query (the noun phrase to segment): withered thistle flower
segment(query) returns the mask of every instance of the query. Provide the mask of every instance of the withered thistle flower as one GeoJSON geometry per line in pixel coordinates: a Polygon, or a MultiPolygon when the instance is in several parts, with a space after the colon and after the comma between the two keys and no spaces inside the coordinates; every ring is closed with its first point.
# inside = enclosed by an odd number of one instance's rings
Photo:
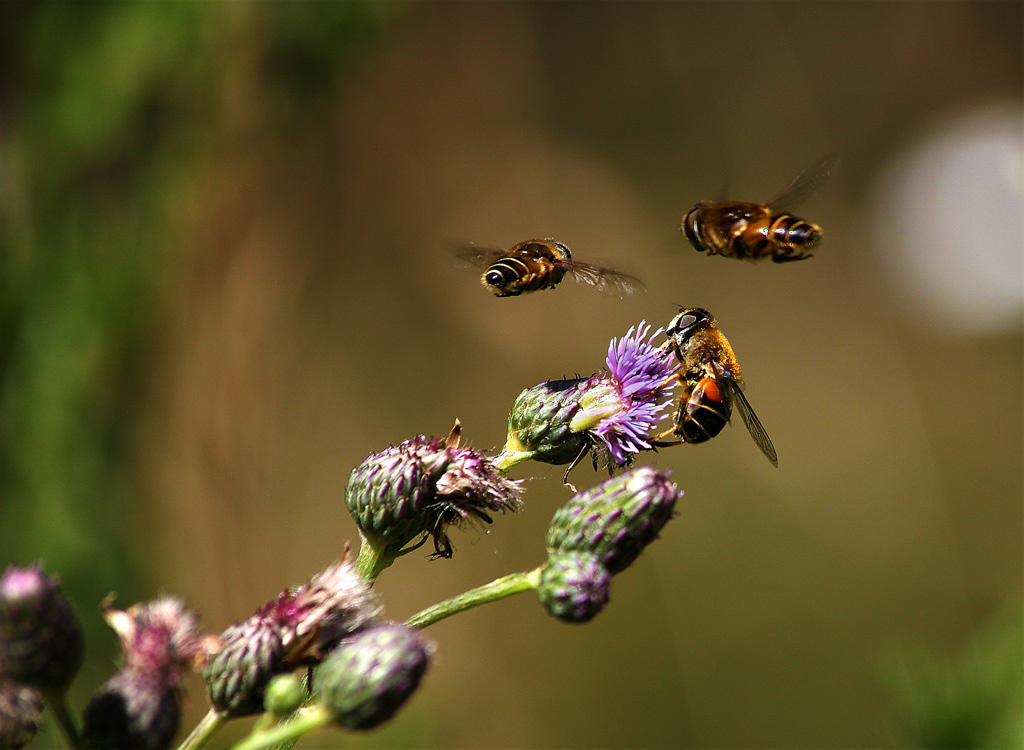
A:
{"type": "Polygon", "coordinates": [[[668,478],[670,472],[659,473],[651,467],[643,466],[614,477],[587,491],[577,494],[554,514],[545,542],[550,556],[570,552],[587,552],[595,554],[603,566],[614,576],[630,565],[672,516],[675,503],[682,494],[668,478]]]}
{"type": "Polygon", "coordinates": [[[38,565],[20,567],[11,565],[0,578],[0,662],[5,676],[17,682],[47,691],[62,692],[67,689],[81,665],[84,654],[84,639],[81,627],[69,603],[54,580],[46,576],[38,565]]]}
{"type": "Polygon", "coordinates": [[[147,750],[161,750],[170,746],[179,728],[184,671],[203,658],[205,640],[200,632],[196,615],[176,597],[162,597],[147,603],[137,604],[125,611],[111,609],[109,599],[104,602],[104,617],[122,640],[123,667],[94,693],[84,711],[83,736],[87,746],[94,748],[141,748],[147,750]]]}
{"type": "Polygon", "coordinates": [[[417,630],[398,623],[387,623],[366,630],[341,643],[328,657],[316,672],[314,688],[321,702],[333,713],[337,724],[352,729],[366,730],[377,726],[391,718],[417,688],[427,668],[431,649],[417,630]]]}
{"type": "Polygon", "coordinates": [[[38,730],[43,706],[42,697],[37,689],[20,684],[0,676],[0,748],[21,748],[31,740],[38,730]]]}
{"type": "Polygon", "coordinates": [[[314,665],[342,639],[374,622],[379,614],[379,606],[365,580],[356,573],[351,564],[343,560],[318,574],[304,585],[284,592],[261,608],[251,617],[226,629],[220,637],[221,647],[210,659],[203,673],[207,684],[209,699],[215,709],[229,716],[241,716],[263,712],[265,688],[275,675],[293,671],[296,667],[314,665]]]}
{"type": "Polygon", "coordinates": [[[551,555],[543,567],[537,591],[542,605],[549,614],[565,622],[580,623],[590,621],[608,602],[611,576],[595,554],[588,552],[556,552],[551,555]]]}
{"type": "Polygon", "coordinates": [[[651,433],[669,402],[666,398],[672,386],[670,378],[677,366],[670,352],[654,346],[649,342],[663,331],[657,330],[648,338],[650,326],[643,322],[635,329],[631,327],[624,338],[611,340],[606,361],[607,371],[591,377],[547,382],[526,390],[519,395],[510,413],[508,436],[504,449],[494,460],[502,470],[528,459],[556,465],[570,464],[568,473],[588,452],[593,451],[595,468],[600,457],[610,471],[629,464],[637,452],[652,449],[651,433]]]}
{"type": "Polygon", "coordinates": [[[505,477],[483,453],[473,448],[459,446],[460,425],[457,423],[446,440],[422,436],[411,439],[369,457],[352,472],[346,492],[346,505],[359,528],[365,543],[372,545],[387,562],[406,551],[406,546],[419,537],[432,538],[436,557],[451,558],[452,546],[446,531],[448,527],[475,520],[490,524],[492,513],[518,510],[520,503],[520,484],[505,477]]]}

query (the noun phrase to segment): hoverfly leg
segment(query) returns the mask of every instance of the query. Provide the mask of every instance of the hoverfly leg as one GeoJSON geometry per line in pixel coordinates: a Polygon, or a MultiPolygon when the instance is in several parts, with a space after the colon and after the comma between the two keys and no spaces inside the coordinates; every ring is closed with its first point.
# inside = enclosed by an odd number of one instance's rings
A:
{"type": "Polygon", "coordinates": [[[588,442],[583,448],[578,455],[572,462],[567,469],[563,477],[563,484],[571,490],[574,494],[577,493],[576,487],[571,483],[568,480],[569,473],[580,463],[590,450],[591,446],[588,442]]]}

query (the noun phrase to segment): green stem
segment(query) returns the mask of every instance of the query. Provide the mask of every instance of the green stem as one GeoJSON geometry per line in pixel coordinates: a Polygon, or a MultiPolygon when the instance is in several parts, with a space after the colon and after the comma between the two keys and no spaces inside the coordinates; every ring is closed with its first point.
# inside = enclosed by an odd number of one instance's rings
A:
{"type": "Polygon", "coordinates": [[[489,583],[427,608],[409,618],[405,624],[421,629],[457,613],[468,609],[528,590],[538,588],[542,568],[539,567],[535,570],[510,574],[489,583]]]}
{"type": "Polygon", "coordinates": [[[333,713],[326,707],[320,704],[316,704],[295,714],[294,718],[265,731],[253,734],[232,746],[232,750],[260,750],[284,743],[292,742],[308,732],[330,725],[334,719],[333,713]]]}
{"type": "Polygon", "coordinates": [[[355,565],[357,571],[371,586],[380,573],[394,562],[395,555],[390,553],[386,545],[376,543],[363,534],[359,553],[355,565]]]}
{"type": "Polygon", "coordinates": [[[227,716],[212,709],[208,712],[183,743],[179,746],[178,750],[197,750],[207,744],[227,720],[227,716]]]}
{"type": "Polygon", "coordinates": [[[56,720],[65,743],[68,747],[77,749],[83,747],[82,739],[75,720],[68,707],[65,692],[45,691],[44,696],[46,704],[56,720]]]}
{"type": "Polygon", "coordinates": [[[497,456],[492,459],[492,463],[501,471],[504,472],[516,465],[524,461],[532,459],[536,455],[536,451],[527,451],[509,450],[506,448],[497,456]]]}

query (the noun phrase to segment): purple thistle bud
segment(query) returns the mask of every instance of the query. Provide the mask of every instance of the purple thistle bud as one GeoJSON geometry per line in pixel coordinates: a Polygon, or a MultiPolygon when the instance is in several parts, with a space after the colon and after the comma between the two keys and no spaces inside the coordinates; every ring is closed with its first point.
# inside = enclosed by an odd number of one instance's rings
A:
{"type": "Polygon", "coordinates": [[[432,536],[436,557],[452,557],[452,547],[446,532],[447,527],[474,520],[490,523],[492,513],[518,510],[520,503],[520,484],[504,476],[487,456],[474,448],[458,446],[459,424],[446,440],[422,436],[411,439],[368,458],[352,471],[346,494],[346,504],[364,538],[393,556],[416,537],[432,536]]]}
{"type": "Polygon", "coordinates": [[[431,649],[416,629],[397,623],[388,623],[371,628],[344,641],[330,654],[316,673],[314,688],[321,702],[333,713],[338,724],[351,729],[371,729],[390,719],[417,688],[427,668],[431,649]]]}
{"type": "Polygon", "coordinates": [[[594,488],[576,495],[555,513],[548,532],[546,542],[549,555],[570,552],[593,552],[610,573],[617,574],[629,566],[672,516],[675,503],[682,494],[668,478],[669,472],[659,473],[651,467],[643,466],[607,480],[594,488]]]}
{"type": "Polygon", "coordinates": [[[611,575],[594,554],[585,552],[557,553],[551,555],[543,567],[538,592],[541,603],[549,614],[565,622],[581,623],[591,620],[608,602],[611,575]]]}
{"type": "Polygon", "coordinates": [[[196,614],[175,597],[161,597],[150,602],[137,604],[124,611],[112,609],[109,598],[103,603],[104,617],[121,639],[124,666],[94,693],[84,711],[83,736],[88,746],[95,748],[142,748],[146,750],[159,750],[170,746],[177,732],[180,720],[183,673],[204,657],[206,640],[200,631],[196,614]]]}
{"type": "Polygon", "coordinates": [[[38,730],[43,706],[42,697],[37,689],[17,683],[0,676],[0,748],[21,748],[31,740],[38,730]]]}
{"type": "Polygon", "coordinates": [[[240,623],[229,626],[221,635],[222,647],[209,661],[203,671],[210,703],[219,712],[229,717],[239,717],[263,712],[264,706],[264,690],[273,677],[290,669],[286,662],[280,625],[271,618],[258,614],[240,623]]]}
{"type": "Polygon", "coordinates": [[[314,665],[342,639],[376,621],[380,609],[365,580],[358,575],[346,560],[329,567],[302,586],[286,591],[260,609],[251,617],[226,629],[220,638],[222,646],[210,659],[203,673],[211,704],[219,711],[229,716],[242,716],[264,711],[264,691],[273,677],[301,666],[314,665]]]}
{"type": "Polygon", "coordinates": [[[47,691],[64,692],[77,673],[84,655],[84,637],[79,623],[69,603],[54,580],[46,576],[38,565],[26,567],[9,566],[0,579],[0,662],[5,676],[17,682],[47,691]]]}
{"type": "Polygon", "coordinates": [[[181,710],[179,690],[159,674],[128,666],[114,675],[93,694],[84,712],[83,735],[86,747],[101,750],[108,748],[121,748],[143,750],[164,750],[171,746],[179,727],[181,710]]]}

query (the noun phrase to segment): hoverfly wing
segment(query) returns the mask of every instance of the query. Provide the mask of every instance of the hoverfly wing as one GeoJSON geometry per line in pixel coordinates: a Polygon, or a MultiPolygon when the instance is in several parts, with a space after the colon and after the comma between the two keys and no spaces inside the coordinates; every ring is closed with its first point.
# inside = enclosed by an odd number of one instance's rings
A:
{"type": "Polygon", "coordinates": [[[621,297],[630,295],[645,288],[644,283],[634,276],[597,265],[569,260],[566,264],[566,271],[576,280],[590,284],[603,293],[613,293],[621,297]]]}
{"type": "Polygon", "coordinates": [[[754,441],[771,463],[777,468],[778,464],[777,455],[773,445],[766,431],[760,422],[746,398],[734,380],[728,379],[728,384],[730,388],[730,392],[741,418],[754,441]]]}
{"type": "Polygon", "coordinates": [[[465,245],[455,249],[455,254],[458,259],[463,265],[480,268],[486,268],[499,259],[509,255],[508,251],[492,248],[480,247],[473,245],[465,245]]]}
{"type": "Polygon", "coordinates": [[[813,195],[829,177],[839,161],[838,155],[833,153],[826,156],[803,171],[774,198],[766,205],[776,212],[784,212],[794,210],[813,195]]]}

